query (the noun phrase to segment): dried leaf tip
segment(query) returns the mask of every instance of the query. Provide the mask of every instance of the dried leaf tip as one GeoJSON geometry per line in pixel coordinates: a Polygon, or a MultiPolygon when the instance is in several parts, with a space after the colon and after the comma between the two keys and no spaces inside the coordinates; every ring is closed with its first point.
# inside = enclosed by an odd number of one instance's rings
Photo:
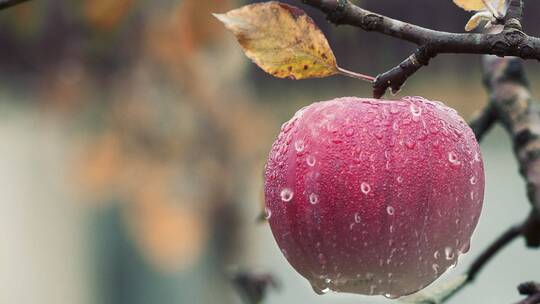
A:
{"type": "Polygon", "coordinates": [[[224,24],[226,28],[234,34],[247,57],[269,74],[279,78],[285,78],[298,79],[327,77],[338,73],[335,57],[324,35],[308,15],[298,8],[277,2],[266,2],[247,5],[223,14],[214,14],[214,16],[224,24]]]}
{"type": "Polygon", "coordinates": [[[455,4],[465,10],[470,11],[486,11],[490,13],[493,17],[498,18],[502,17],[506,10],[506,0],[452,0],[455,4]]]}
{"type": "Polygon", "coordinates": [[[337,66],[336,60],[327,40],[322,32],[305,12],[299,8],[274,1],[247,5],[223,14],[212,14],[219,20],[232,32],[238,41],[247,57],[266,72],[276,77],[294,79],[319,78],[340,74],[371,82],[373,81],[373,77],[344,70],[337,66]]]}

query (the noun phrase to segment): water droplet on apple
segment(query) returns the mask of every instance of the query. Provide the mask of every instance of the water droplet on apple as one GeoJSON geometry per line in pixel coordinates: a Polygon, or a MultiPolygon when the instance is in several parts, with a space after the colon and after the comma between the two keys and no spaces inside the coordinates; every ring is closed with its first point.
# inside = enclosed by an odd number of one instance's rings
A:
{"type": "Polygon", "coordinates": [[[355,223],[359,223],[361,222],[361,218],[358,212],[356,214],[355,212],[354,219],[355,223]]]}
{"type": "Polygon", "coordinates": [[[368,183],[364,182],[362,182],[361,185],[361,189],[362,193],[366,194],[366,195],[371,191],[371,187],[368,183]]]}
{"type": "Polygon", "coordinates": [[[445,256],[447,260],[451,260],[454,259],[455,256],[454,251],[452,247],[446,247],[445,250],[445,256]]]}
{"type": "Polygon", "coordinates": [[[288,188],[284,188],[281,192],[280,194],[281,198],[282,201],[286,202],[290,202],[292,199],[294,195],[294,192],[288,188]]]}
{"type": "Polygon", "coordinates": [[[311,155],[309,155],[308,157],[307,155],[306,161],[308,165],[308,166],[313,167],[315,165],[316,161],[315,157],[311,155]]]}
{"type": "Polygon", "coordinates": [[[329,292],[330,290],[330,288],[328,287],[320,288],[317,286],[313,284],[312,283],[312,288],[316,294],[321,295],[323,295],[329,292]]]}
{"type": "Polygon", "coordinates": [[[421,108],[415,104],[411,104],[410,106],[410,110],[413,116],[413,117],[417,117],[421,115],[422,111],[422,108],[421,108]]]}
{"type": "Polygon", "coordinates": [[[448,154],[448,158],[449,162],[455,165],[459,165],[460,163],[460,161],[459,161],[455,152],[449,152],[448,154]]]}
{"type": "Polygon", "coordinates": [[[299,153],[303,151],[305,146],[305,145],[303,140],[297,140],[294,145],[295,146],[295,150],[299,153]]]}
{"type": "Polygon", "coordinates": [[[406,141],[405,139],[405,146],[409,149],[414,149],[414,148],[416,145],[416,141],[410,138],[409,137],[406,141]]]}
{"type": "Polygon", "coordinates": [[[266,207],[265,208],[265,212],[264,215],[266,220],[267,218],[267,220],[271,218],[272,213],[270,209],[266,207]]]}
{"type": "Polygon", "coordinates": [[[318,196],[314,193],[311,193],[309,196],[309,202],[314,205],[315,204],[317,204],[318,200],[318,196]]]}
{"type": "Polygon", "coordinates": [[[474,159],[476,162],[480,162],[481,158],[480,160],[480,154],[477,152],[475,152],[474,159]]]}
{"type": "Polygon", "coordinates": [[[389,299],[395,299],[399,298],[399,295],[389,294],[391,293],[388,293],[384,294],[384,298],[385,297],[389,299]]]}
{"type": "Polygon", "coordinates": [[[435,276],[438,276],[439,272],[439,268],[441,267],[437,264],[432,264],[432,268],[434,271],[435,272],[435,276]]]}

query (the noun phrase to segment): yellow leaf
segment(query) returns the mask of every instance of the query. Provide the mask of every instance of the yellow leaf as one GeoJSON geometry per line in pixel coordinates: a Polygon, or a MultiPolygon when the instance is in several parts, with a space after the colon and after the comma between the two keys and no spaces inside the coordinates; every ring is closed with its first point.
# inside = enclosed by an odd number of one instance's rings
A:
{"type": "Polygon", "coordinates": [[[486,9],[486,7],[483,0],[453,0],[455,4],[464,9],[470,11],[477,11],[481,10],[486,9]]]}
{"type": "Polygon", "coordinates": [[[302,79],[315,77],[320,78],[325,77],[339,73],[334,55],[324,35],[305,12],[298,8],[277,2],[267,2],[248,5],[228,12],[224,14],[214,14],[236,37],[247,56],[266,72],[280,78],[302,79]]]}
{"type": "Polygon", "coordinates": [[[454,3],[460,7],[468,11],[480,11],[482,10],[495,11],[500,14],[504,14],[505,10],[506,0],[453,0],[454,3]]]}

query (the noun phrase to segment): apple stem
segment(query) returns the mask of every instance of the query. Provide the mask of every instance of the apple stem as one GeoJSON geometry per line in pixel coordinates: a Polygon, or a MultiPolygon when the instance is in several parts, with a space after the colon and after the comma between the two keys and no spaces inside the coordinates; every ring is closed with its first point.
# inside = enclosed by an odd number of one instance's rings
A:
{"type": "Polygon", "coordinates": [[[337,69],[339,73],[339,74],[350,77],[358,79],[369,82],[374,82],[376,78],[371,76],[358,73],[347,70],[342,68],[338,66],[337,69]]]}

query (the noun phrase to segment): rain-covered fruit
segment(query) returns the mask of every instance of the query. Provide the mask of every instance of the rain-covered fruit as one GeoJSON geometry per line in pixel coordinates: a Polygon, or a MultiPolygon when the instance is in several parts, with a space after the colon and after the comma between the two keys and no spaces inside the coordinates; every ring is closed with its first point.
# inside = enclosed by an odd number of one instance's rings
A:
{"type": "Polygon", "coordinates": [[[334,291],[394,297],[410,294],[424,288],[457,262],[459,255],[468,251],[470,239],[480,215],[484,192],[484,172],[479,147],[471,130],[457,112],[439,102],[428,101],[420,97],[406,97],[400,100],[381,100],[347,97],[312,104],[297,112],[291,120],[283,125],[280,133],[271,150],[265,169],[265,187],[266,215],[277,243],[289,263],[310,282],[316,292],[334,291]]]}

